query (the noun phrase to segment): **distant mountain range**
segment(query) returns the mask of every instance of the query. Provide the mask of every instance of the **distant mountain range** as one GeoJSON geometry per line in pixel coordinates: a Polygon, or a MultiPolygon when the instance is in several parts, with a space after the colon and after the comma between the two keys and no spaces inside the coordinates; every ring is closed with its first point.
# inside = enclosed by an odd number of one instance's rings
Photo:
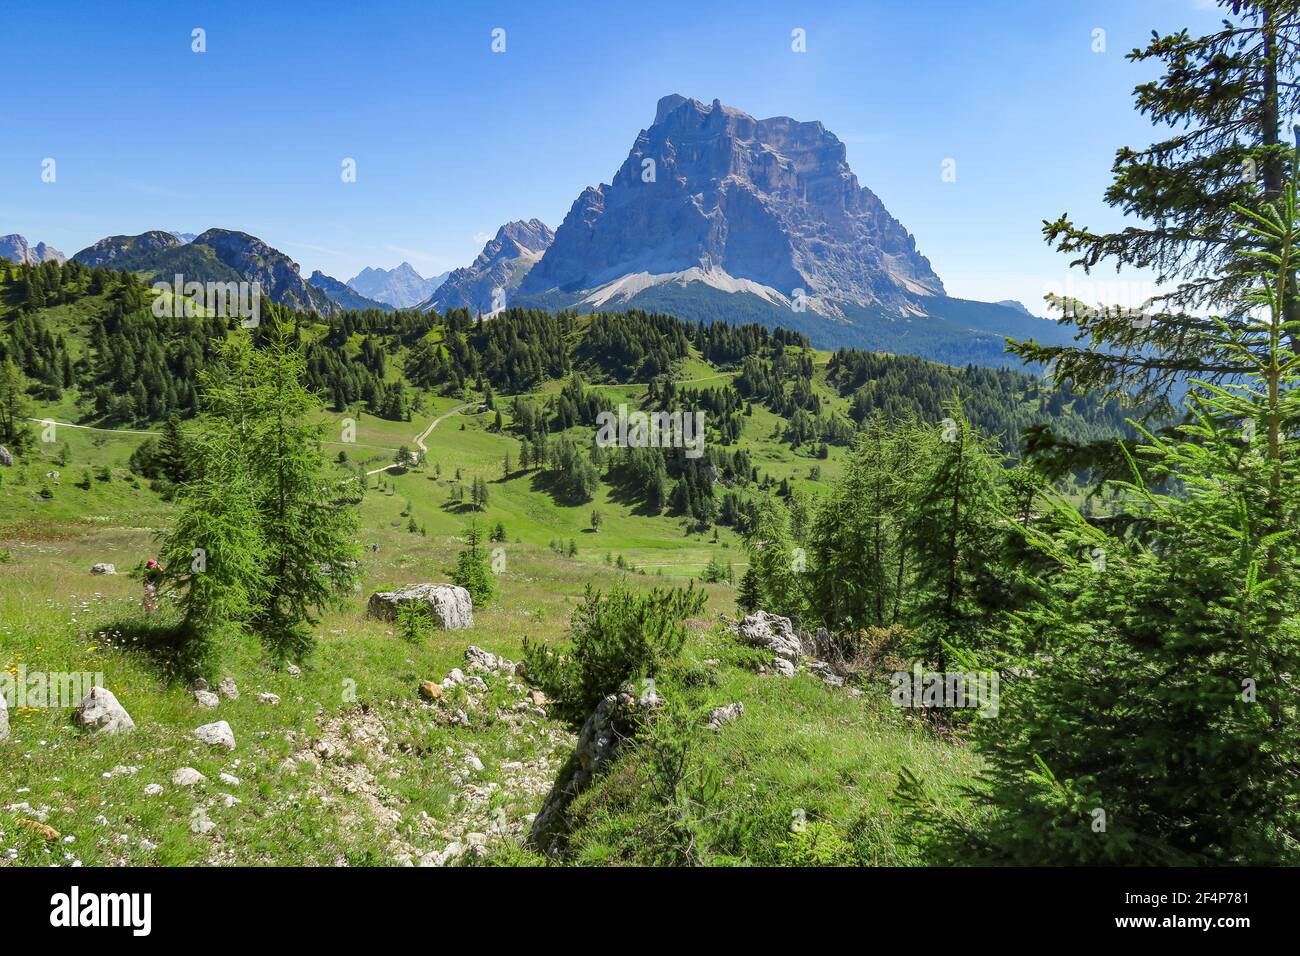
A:
{"type": "Polygon", "coordinates": [[[526,221],[514,221],[503,225],[468,267],[454,270],[433,294],[419,305],[419,309],[443,312],[453,308],[466,308],[476,313],[491,314],[506,306],[515,304],[511,300],[520,283],[543,257],[555,239],[555,233],[537,218],[526,221]]]}
{"type": "Polygon", "coordinates": [[[298,264],[260,239],[243,232],[212,228],[185,242],[168,231],[155,230],[134,236],[108,236],[72,257],[83,265],[110,268],[137,273],[149,282],[172,281],[173,275],[182,274],[187,281],[210,282],[248,281],[260,283],[263,295],[273,302],[303,311],[314,311],[326,317],[344,311],[331,297],[302,278],[298,264]]]}
{"type": "Polygon", "coordinates": [[[400,309],[414,307],[430,298],[449,276],[449,271],[430,278],[424,278],[407,262],[402,262],[399,266],[388,270],[368,266],[347,282],[348,286],[364,296],[400,309]]]}
{"type": "Polygon", "coordinates": [[[0,236],[0,257],[16,264],[41,264],[48,261],[64,262],[68,259],[63,253],[41,242],[31,246],[23,236],[18,234],[0,236]]]}
{"type": "Polygon", "coordinates": [[[394,312],[394,306],[385,302],[375,300],[361,294],[349,285],[316,269],[308,280],[308,284],[324,293],[333,302],[345,310],[362,311],[368,309],[375,309],[386,312],[394,312]]]}
{"type": "MultiPolygon", "coordinates": [[[[641,308],[701,321],[755,322],[797,329],[821,347],[845,346],[912,354],[952,364],[1018,365],[1003,353],[1007,336],[1056,344],[1070,340],[1068,328],[1034,315],[1015,300],[989,303],[952,298],[909,232],[848,167],[845,145],[821,124],[782,117],[759,119],[714,100],[711,104],[674,94],[660,99],[650,128],[641,131],[610,183],[584,188],[555,232],[537,218],[505,223],[470,265],[426,280],[407,261],[393,269],[365,268],[346,283],[317,271],[305,281],[296,262],[259,239],[241,232],[213,228],[198,235],[157,231],[105,238],[73,256],[84,264],[130,270],[154,281],[180,273],[195,281],[259,281],[271,301],[329,316],[348,309],[466,309],[489,316],[504,306],[581,310],[641,308]]],[[[31,262],[62,255],[41,244],[30,250],[20,235],[0,238],[0,255],[31,262]]]]}

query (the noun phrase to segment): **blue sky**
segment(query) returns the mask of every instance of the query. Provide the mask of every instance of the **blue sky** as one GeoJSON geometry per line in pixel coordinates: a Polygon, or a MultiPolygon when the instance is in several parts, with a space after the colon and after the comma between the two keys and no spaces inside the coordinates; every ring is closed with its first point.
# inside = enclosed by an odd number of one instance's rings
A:
{"type": "Polygon", "coordinates": [[[1090,225],[1116,224],[1120,217],[1100,202],[1116,147],[1150,142],[1153,130],[1132,108],[1131,88],[1153,73],[1123,58],[1154,29],[1209,29],[1221,15],[1208,0],[930,0],[828,3],[700,2],[609,3],[261,2],[0,3],[0,60],[12,82],[0,106],[0,234],[17,232],[71,254],[103,236],[160,228],[197,232],[214,225],[252,232],[302,263],[346,280],[366,265],[390,267],[405,259],[426,275],[467,264],[502,222],[535,216],[556,227],[583,187],[608,181],[665,93],[717,99],[758,116],[785,115],[822,122],[845,142],[853,171],[913,234],[952,294],[981,299],[1020,298],[1035,309],[1045,284],[1062,281],[1066,262],[1041,242],[1041,220],[1066,211],[1090,225]],[[191,52],[191,30],[206,30],[207,53],[191,52]],[[42,160],[56,159],[57,182],[41,182],[42,160]],[[357,182],[341,182],[341,162],[356,159],[357,182]],[[491,52],[492,29],[505,29],[506,52],[491,52]],[[795,28],[806,31],[806,53],[790,49],[795,28]],[[942,162],[956,160],[956,182],[942,182],[942,162]],[[1105,30],[1105,53],[1093,52],[1096,29],[1105,30]]]}

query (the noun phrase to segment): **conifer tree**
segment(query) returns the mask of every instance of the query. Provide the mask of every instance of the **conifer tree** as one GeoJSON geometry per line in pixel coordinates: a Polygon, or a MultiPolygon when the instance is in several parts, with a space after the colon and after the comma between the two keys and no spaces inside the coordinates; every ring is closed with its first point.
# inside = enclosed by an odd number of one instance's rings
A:
{"type": "Polygon", "coordinates": [[[274,654],[295,659],[311,649],[313,612],[339,604],[343,595],[350,594],[358,551],[355,539],[359,519],[355,509],[338,502],[340,488],[320,449],[323,425],[312,416],[319,404],[305,387],[303,356],[293,343],[291,326],[273,321],[263,347],[254,352],[252,366],[256,384],[250,393],[254,404],[245,412],[250,466],[259,494],[260,525],[266,542],[268,585],[254,617],[259,634],[274,654]]]}
{"type": "Polygon", "coordinates": [[[452,575],[453,582],[468,591],[476,608],[486,606],[491,602],[496,590],[496,582],[490,566],[488,550],[482,545],[482,535],[476,523],[471,521],[466,530],[466,546],[459,554],[456,567],[452,575]]]}
{"type": "Polygon", "coordinates": [[[186,444],[179,418],[173,413],[166,420],[158,446],[156,458],[158,473],[168,482],[173,485],[183,484],[192,477],[194,462],[192,453],[186,444]]]}
{"type": "MultiPolygon", "coordinates": [[[[1236,229],[1236,205],[1256,208],[1279,199],[1292,161],[1283,128],[1300,106],[1300,4],[1295,0],[1218,0],[1235,17],[1205,36],[1193,37],[1185,30],[1163,36],[1153,33],[1150,44],[1127,55],[1137,63],[1161,63],[1164,74],[1134,89],[1138,111],[1174,131],[1168,138],[1141,149],[1125,147],[1118,150],[1105,200],[1138,221],[1116,232],[1100,233],[1072,222],[1066,214],[1044,225],[1044,236],[1086,270],[1103,265],[1154,270],[1161,285],[1182,281],[1176,293],[1147,316],[1134,317],[1135,303],[1057,302],[1084,337],[1077,345],[1043,347],[1029,341],[1013,349],[1026,360],[1050,366],[1057,380],[1083,390],[1097,388],[1119,396],[1134,390],[1142,402],[1163,397],[1187,374],[1218,383],[1249,372],[1250,358],[1204,356],[1198,349],[1203,334],[1215,332],[1214,326],[1193,313],[1195,306],[1222,306],[1237,300],[1250,275],[1238,251],[1265,248],[1266,238],[1236,229]]],[[[1285,305],[1291,322],[1300,319],[1300,299],[1292,292],[1285,305]]],[[[1235,325],[1241,321],[1226,310],[1226,321],[1235,325]]]]}
{"type": "Polygon", "coordinates": [[[12,358],[7,358],[0,362],[0,442],[10,447],[11,451],[20,453],[30,444],[31,436],[26,420],[29,415],[30,407],[27,395],[27,380],[12,358]]]}
{"type": "Polygon", "coordinates": [[[1257,285],[1234,310],[1242,318],[1197,335],[1200,354],[1234,353],[1255,366],[1250,378],[1223,386],[1200,382],[1188,398],[1189,421],[1168,438],[1146,432],[1136,454],[1173,494],[1156,490],[1135,466],[1123,490],[1125,506],[1148,522],[1148,535],[1119,537],[1088,523],[1065,497],[1056,501],[1058,521],[1052,533],[1028,531],[1030,542],[1056,566],[1050,586],[1013,621],[1013,637],[1021,646],[1041,648],[1004,676],[998,720],[976,722],[976,740],[990,767],[978,791],[978,814],[964,822],[937,809],[917,780],[907,782],[907,794],[945,845],[986,863],[1296,864],[1300,813],[1300,743],[1294,731],[1300,712],[1293,681],[1300,668],[1300,535],[1300,357],[1291,343],[1300,326],[1287,316],[1300,234],[1294,184],[1261,213],[1238,206],[1243,228],[1272,250],[1251,254],[1257,285]]]}
{"type": "Polygon", "coordinates": [[[854,630],[870,626],[887,627],[898,622],[910,595],[914,563],[909,526],[920,487],[916,471],[927,437],[915,422],[889,423],[878,417],[869,421],[839,481],[817,510],[812,526],[810,544],[810,603],[827,627],[854,630]]]}
{"type": "Polygon", "coordinates": [[[995,544],[1002,536],[998,481],[1001,469],[986,440],[981,438],[966,419],[960,401],[955,399],[947,405],[949,417],[923,446],[921,461],[913,474],[914,490],[906,548],[916,561],[907,621],[916,635],[916,651],[923,661],[944,671],[950,656],[946,646],[971,647],[984,643],[995,630],[991,624],[1001,610],[995,544]]]}

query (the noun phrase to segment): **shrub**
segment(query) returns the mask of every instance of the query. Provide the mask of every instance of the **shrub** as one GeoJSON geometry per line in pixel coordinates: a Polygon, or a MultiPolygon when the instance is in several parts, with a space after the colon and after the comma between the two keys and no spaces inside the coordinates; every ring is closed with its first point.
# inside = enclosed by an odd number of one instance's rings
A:
{"type": "Polygon", "coordinates": [[[572,622],[573,642],[569,653],[562,656],[549,647],[525,641],[524,655],[529,679],[542,688],[555,705],[557,714],[578,727],[602,699],[633,678],[652,678],[679,655],[686,638],[685,619],[701,611],[707,596],[690,585],[685,590],[656,588],[643,595],[633,594],[621,580],[606,595],[588,585],[584,603],[575,610],[572,622]]]}

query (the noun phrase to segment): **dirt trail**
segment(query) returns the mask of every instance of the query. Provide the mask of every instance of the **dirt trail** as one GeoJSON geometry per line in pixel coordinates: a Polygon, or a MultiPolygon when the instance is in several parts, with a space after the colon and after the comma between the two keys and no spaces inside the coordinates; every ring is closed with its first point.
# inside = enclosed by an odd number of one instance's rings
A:
{"type": "MultiPolygon", "coordinates": [[[[428,449],[425,444],[425,440],[436,426],[446,419],[466,409],[477,405],[479,403],[471,402],[452,409],[431,421],[427,428],[414,439],[420,451],[427,454],[428,449]]],[[[390,464],[367,472],[366,475],[373,475],[400,466],[395,462],[390,464]]]]}

